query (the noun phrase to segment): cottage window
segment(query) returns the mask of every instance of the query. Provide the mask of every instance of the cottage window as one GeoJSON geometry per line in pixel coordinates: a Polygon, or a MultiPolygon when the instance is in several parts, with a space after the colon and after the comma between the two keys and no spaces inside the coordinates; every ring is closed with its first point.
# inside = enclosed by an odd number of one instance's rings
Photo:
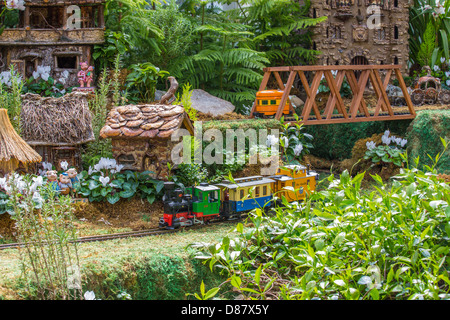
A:
{"type": "Polygon", "coordinates": [[[77,69],[77,67],[78,57],[75,55],[64,55],[62,56],[57,56],[56,59],[56,67],[62,69],[77,69]]]}
{"type": "Polygon", "coordinates": [[[327,29],[327,37],[333,39],[342,39],[342,31],[340,26],[332,25],[330,25],[327,29]]]}
{"type": "Polygon", "coordinates": [[[383,6],[384,4],[384,0],[369,0],[368,3],[368,5],[374,5],[383,6]]]}
{"type": "Polygon", "coordinates": [[[398,26],[394,26],[394,39],[399,39],[399,30],[398,26]]]}
{"type": "Polygon", "coordinates": [[[117,158],[117,162],[118,160],[119,164],[122,164],[126,166],[128,165],[128,166],[132,165],[131,166],[135,164],[135,159],[133,155],[127,154],[122,154],[117,158]]]}
{"type": "Polygon", "coordinates": [[[386,32],[385,28],[379,28],[381,29],[374,31],[376,32],[376,36],[378,40],[385,40],[386,38],[386,32]]]}
{"type": "Polygon", "coordinates": [[[31,28],[42,29],[46,29],[63,28],[63,7],[53,6],[55,7],[50,6],[46,7],[30,7],[30,20],[31,28]]]}

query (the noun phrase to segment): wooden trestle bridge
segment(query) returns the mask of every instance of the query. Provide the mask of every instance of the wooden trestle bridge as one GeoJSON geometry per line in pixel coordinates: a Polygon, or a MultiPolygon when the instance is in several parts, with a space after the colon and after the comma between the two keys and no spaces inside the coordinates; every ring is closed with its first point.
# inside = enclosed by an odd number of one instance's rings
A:
{"type": "MultiPolygon", "coordinates": [[[[283,107],[289,99],[289,95],[297,74],[307,96],[299,122],[308,125],[376,121],[413,119],[416,115],[412,102],[400,70],[401,66],[397,65],[333,65],[331,66],[289,66],[265,68],[262,82],[259,91],[266,90],[271,75],[274,75],[278,87],[283,93],[275,118],[280,119],[283,112],[283,107]],[[397,79],[407,106],[408,111],[396,112],[389,100],[386,90],[393,73],[397,79]],[[325,79],[330,91],[326,106],[323,110],[319,110],[315,100],[318,89],[322,79],[325,79]],[[363,95],[370,81],[377,98],[377,104],[369,109],[363,95]],[[352,99],[350,105],[345,106],[339,91],[346,78],[352,92],[352,99]],[[281,72],[290,72],[287,81],[284,85],[280,75],[281,72]],[[306,74],[308,72],[313,73],[312,81],[309,85],[306,74]],[[380,77],[384,74],[384,80],[380,77]]],[[[256,100],[250,113],[252,117],[256,107],[256,100]]]]}

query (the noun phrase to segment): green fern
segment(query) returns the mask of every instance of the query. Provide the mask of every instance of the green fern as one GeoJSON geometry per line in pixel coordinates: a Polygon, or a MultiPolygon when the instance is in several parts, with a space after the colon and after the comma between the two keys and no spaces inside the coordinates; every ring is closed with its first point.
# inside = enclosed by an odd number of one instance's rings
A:
{"type": "Polygon", "coordinates": [[[424,38],[419,50],[418,55],[418,59],[422,66],[430,66],[431,64],[431,58],[434,50],[436,46],[436,42],[435,44],[436,39],[435,28],[431,21],[430,21],[427,26],[424,34],[424,38]]]}

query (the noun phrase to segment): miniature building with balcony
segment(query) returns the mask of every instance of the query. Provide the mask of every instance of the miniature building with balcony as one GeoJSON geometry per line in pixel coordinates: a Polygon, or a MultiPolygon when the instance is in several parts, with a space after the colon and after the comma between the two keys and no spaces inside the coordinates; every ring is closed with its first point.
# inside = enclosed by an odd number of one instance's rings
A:
{"type": "Polygon", "coordinates": [[[104,0],[25,0],[25,11],[18,11],[18,17],[14,26],[7,26],[0,36],[0,71],[8,70],[11,64],[25,78],[30,78],[38,66],[51,66],[50,76],[57,80],[64,71],[68,71],[69,75],[66,82],[66,87],[78,85],[77,73],[81,62],[87,61],[88,65],[93,62],[91,57],[94,45],[104,43],[104,0]]]}
{"type": "Polygon", "coordinates": [[[310,15],[314,17],[328,16],[326,21],[313,27],[312,45],[314,49],[322,52],[317,63],[323,65],[376,65],[389,64],[402,65],[401,72],[406,74],[408,70],[407,64],[409,57],[408,41],[409,13],[410,0],[311,0],[310,15]]]}

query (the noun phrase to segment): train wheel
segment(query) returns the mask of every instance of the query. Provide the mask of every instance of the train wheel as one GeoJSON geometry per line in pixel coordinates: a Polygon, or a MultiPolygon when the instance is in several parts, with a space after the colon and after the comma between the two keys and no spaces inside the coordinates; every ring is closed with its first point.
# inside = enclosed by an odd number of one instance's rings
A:
{"type": "Polygon", "coordinates": [[[439,95],[438,99],[441,104],[450,104],[450,90],[442,90],[439,94],[439,95]]]}
{"type": "Polygon", "coordinates": [[[423,90],[419,89],[415,89],[411,94],[411,99],[414,105],[422,105],[425,99],[425,93],[423,90]]]}
{"type": "Polygon", "coordinates": [[[425,93],[425,99],[427,102],[432,104],[436,103],[436,102],[438,98],[438,93],[436,89],[434,88],[428,88],[425,93]]]}

